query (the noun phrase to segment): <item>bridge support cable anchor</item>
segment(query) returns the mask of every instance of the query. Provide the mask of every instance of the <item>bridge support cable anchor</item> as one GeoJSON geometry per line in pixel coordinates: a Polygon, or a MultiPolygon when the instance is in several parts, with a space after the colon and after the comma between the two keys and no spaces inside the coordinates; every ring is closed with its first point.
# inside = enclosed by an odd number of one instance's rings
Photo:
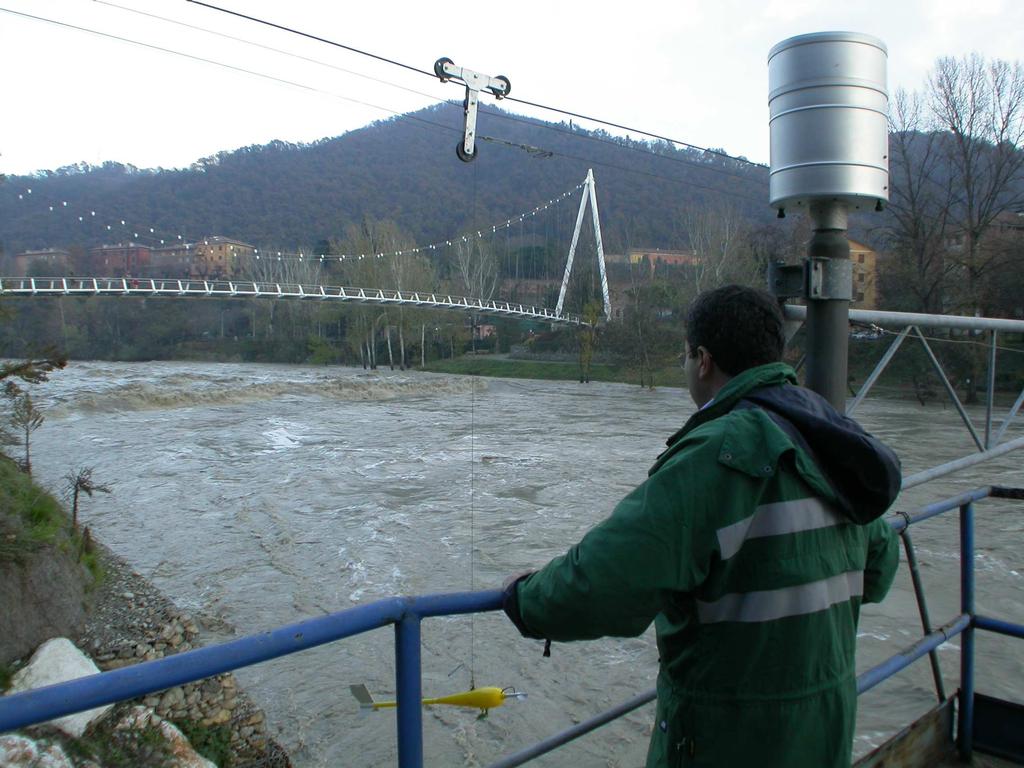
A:
{"type": "Polygon", "coordinates": [[[510,93],[511,85],[507,77],[500,75],[494,77],[465,68],[457,66],[448,57],[441,57],[434,63],[434,73],[443,83],[452,80],[463,82],[466,89],[464,101],[464,138],[456,147],[457,156],[464,162],[472,162],[476,157],[476,125],[480,90],[487,90],[500,100],[510,93]]]}

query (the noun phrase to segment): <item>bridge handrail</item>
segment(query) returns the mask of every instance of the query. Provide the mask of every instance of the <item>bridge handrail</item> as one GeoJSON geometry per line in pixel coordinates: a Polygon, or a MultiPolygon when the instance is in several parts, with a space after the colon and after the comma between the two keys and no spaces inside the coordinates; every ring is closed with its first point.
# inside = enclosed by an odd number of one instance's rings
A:
{"type": "Polygon", "coordinates": [[[324,285],[317,283],[276,283],[252,281],[237,282],[225,279],[211,280],[190,278],[71,277],[0,277],[0,294],[25,295],[75,295],[202,296],[210,298],[243,298],[315,300],[333,299],[386,304],[409,304],[442,309],[446,308],[517,317],[542,319],[549,322],[576,325],[586,324],[578,315],[559,314],[549,308],[523,305],[508,302],[463,296],[391,289],[324,285]]]}
{"type": "MultiPolygon", "coordinates": [[[[494,611],[501,608],[502,596],[499,590],[475,592],[393,597],[219,644],[0,698],[0,733],[192,682],[373,630],[392,623],[395,627],[398,753],[400,766],[423,766],[420,621],[427,617],[494,611]]],[[[972,751],[974,656],[974,629],[983,629],[1024,639],[1024,625],[974,614],[974,546],[973,503],[988,497],[1024,499],[1024,490],[987,486],[927,506],[913,514],[901,513],[888,521],[904,542],[924,632],[916,642],[857,677],[857,693],[863,693],[926,655],[930,655],[939,701],[945,700],[935,649],[957,635],[962,635],[961,680],[958,735],[961,755],[968,759],[972,751]],[[961,613],[936,630],[931,628],[926,603],[909,534],[910,526],[954,509],[960,509],[961,613]]],[[[559,746],[656,698],[652,689],[606,713],[500,760],[491,767],[511,768],[559,746]]]]}

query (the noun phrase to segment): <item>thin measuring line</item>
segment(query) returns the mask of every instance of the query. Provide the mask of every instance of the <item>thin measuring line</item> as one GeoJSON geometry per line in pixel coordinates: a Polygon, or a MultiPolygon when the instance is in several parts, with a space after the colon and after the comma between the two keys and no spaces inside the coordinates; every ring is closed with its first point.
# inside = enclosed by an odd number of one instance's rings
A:
{"type": "MultiPolygon", "coordinates": [[[[471,438],[470,449],[471,465],[470,469],[471,487],[470,507],[471,517],[470,574],[470,592],[475,591],[475,402],[476,378],[474,374],[471,378],[471,438]]],[[[475,690],[475,626],[476,614],[471,614],[470,682],[470,688],[475,690]]],[[[477,185],[479,164],[474,164],[473,171],[472,200],[472,213],[474,221],[478,221],[477,214],[477,185]]],[[[472,323],[471,333],[476,333],[476,321],[472,323]]]]}
{"type": "MultiPolygon", "coordinates": [[[[471,515],[470,572],[470,592],[475,591],[475,401],[476,379],[475,375],[471,375],[471,423],[470,446],[470,511],[471,515]]],[[[470,616],[471,623],[470,678],[470,688],[475,690],[475,613],[470,616]]],[[[475,332],[475,327],[471,330],[475,332]]]]}

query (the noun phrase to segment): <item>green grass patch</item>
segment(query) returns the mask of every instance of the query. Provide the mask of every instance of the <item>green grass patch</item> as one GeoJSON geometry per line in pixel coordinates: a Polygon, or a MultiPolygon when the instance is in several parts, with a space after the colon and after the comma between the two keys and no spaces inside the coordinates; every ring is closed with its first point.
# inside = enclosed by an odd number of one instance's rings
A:
{"type": "Polygon", "coordinates": [[[19,561],[29,553],[57,540],[59,534],[67,525],[67,517],[58,501],[32,481],[30,477],[9,461],[0,460],[0,561],[19,561]]]}
{"type": "Polygon", "coordinates": [[[29,556],[45,547],[52,546],[82,564],[92,578],[86,589],[94,589],[102,583],[104,572],[101,560],[95,548],[83,539],[81,532],[75,533],[71,531],[70,519],[60,503],[49,493],[35,483],[12,462],[0,460],[0,562],[24,563],[29,556]]]}
{"type": "Polygon", "coordinates": [[[204,726],[194,721],[182,721],[175,724],[199,754],[216,764],[220,768],[230,768],[233,761],[233,753],[231,749],[231,730],[227,725],[209,726],[204,726]]]}

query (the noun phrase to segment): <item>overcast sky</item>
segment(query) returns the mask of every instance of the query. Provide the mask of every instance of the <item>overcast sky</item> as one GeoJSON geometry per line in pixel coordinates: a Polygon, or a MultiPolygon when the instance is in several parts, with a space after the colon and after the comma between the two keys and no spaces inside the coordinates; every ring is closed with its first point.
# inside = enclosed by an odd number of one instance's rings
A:
{"type": "MultiPolygon", "coordinates": [[[[443,55],[459,65],[511,79],[513,96],[614,121],[702,146],[715,147],[761,162],[768,162],[767,53],[773,44],[793,35],[830,30],[851,30],[876,35],[889,46],[889,87],[919,88],[936,57],[973,52],[1014,61],[1024,49],[1024,3],[1019,0],[850,0],[684,0],[613,3],[521,0],[501,3],[374,2],[210,0],[217,4],[428,70],[443,55]]],[[[0,11],[0,172],[19,174],[84,161],[93,165],[110,159],[143,167],[182,167],[215,152],[275,140],[306,143],[446,99],[462,99],[458,86],[179,0],[0,0],[0,8],[79,26],[289,81],[291,85],[198,60],[0,11]],[[315,60],[306,61],[181,25],[199,27],[315,60]]],[[[557,122],[561,116],[506,103],[516,111],[557,122]]]]}

